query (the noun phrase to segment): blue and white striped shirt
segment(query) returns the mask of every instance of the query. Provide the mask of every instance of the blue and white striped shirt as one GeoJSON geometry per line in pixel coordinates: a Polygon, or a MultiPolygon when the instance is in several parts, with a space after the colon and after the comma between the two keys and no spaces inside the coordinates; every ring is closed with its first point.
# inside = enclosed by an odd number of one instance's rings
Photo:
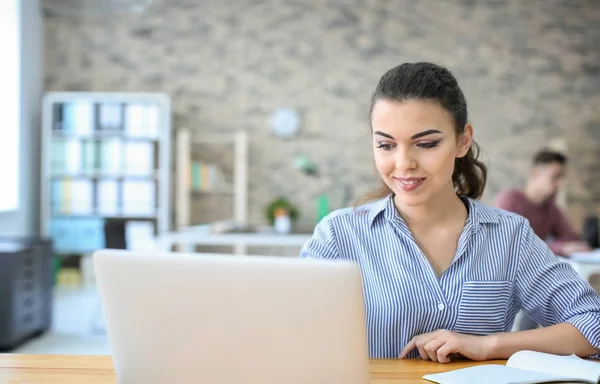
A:
{"type": "MultiPolygon", "coordinates": [[[[438,279],[433,269],[413,238],[408,227],[396,210],[391,195],[372,204],[360,207],[337,210],[326,217],[316,226],[314,234],[301,250],[301,257],[323,259],[344,259],[356,262],[362,270],[370,358],[397,358],[403,348],[414,336],[440,329],[445,329],[467,334],[482,335],[511,331],[518,310],[522,309],[543,326],[566,322],[577,327],[593,346],[600,349],[600,297],[585,280],[581,279],[569,264],[559,260],[542,240],[534,234],[526,219],[518,215],[485,205],[477,200],[467,199],[469,212],[465,227],[459,239],[457,252],[451,265],[438,279]]],[[[418,357],[418,350],[413,350],[408,357],[418,357]]]]}

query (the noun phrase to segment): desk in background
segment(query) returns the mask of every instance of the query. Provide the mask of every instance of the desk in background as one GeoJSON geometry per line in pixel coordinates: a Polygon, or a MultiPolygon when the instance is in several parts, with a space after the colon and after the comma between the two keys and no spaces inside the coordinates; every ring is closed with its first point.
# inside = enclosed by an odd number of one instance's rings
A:
{"type": "MultiPolygon", "coordinates": [[[[65,384],[117,384],[111,356],[40,355],[0,354],[0,382],[5,383],[65,384]]],[[[392,383],[414,384],[430,383],[420,378],[426,374],[439,373],[481,364],[505,364],[505,361],[490,361],[483,363],[479,363],[467,361],[454,362],[449,364],[439,364],[418,359],[412,360],[374,360],[370,361],[371,384],[383,384],[392,383]]]]}
{"type": "MultiPolygon", "coordinates": [[[[299,256],[299,252],[303,245],[313,236],[309,234],[281,234],[256,232],[246,233],[220,233],[216,234],[199,231],[189,230],[187,231],[165,233],[157,237],[155,244],[151,244],[145,249],[132,249],[139,251],[150,251],[156,249],[167,252],[171,252],[173,247],[177,247],[177,251],[184,252],[197,253],[195,247],[198,246],[229,246],[233,247],[233,254],[238,256],[249,255],[248,246],[278,248],[277,256],[285,256],[285,250],[288,248],[297,248],[295,255],[299,256]]],[[[95,274],[91,255],[86,255],[81,262],[81,272],[84,285],[95,285],[95,274]]],[[[202,252],[205,253],[214,253],[212,252],[202,252]]]]}
{"type": "Polygon", "coordinates": [[[587,281],[590,281],[591,276],[596,274],[600,274],[600,250],[596,250],[591,252],[579,253],[574,254],[569,257],[561,257],[561,261],[562,260],[572,265],[576,272],[583,278],[587,281]]]}
{"type": "Polygon", "coordinates": [[[182,247],[181,251],[194,252],[194,246],[233,246],[235,255],[244,255],[248,254],[247,247],[252,246],[285,247],[295,247],[300,248],[311,238],[311,234],[286,234],[264,233],[258,232],[242,233],[205,234],[194,231],[184,231],[180,232],[167,233],[159,236],[157,245],[159,250],[166,251],[170,251],[172,247],[176,245],[182,247]]]}

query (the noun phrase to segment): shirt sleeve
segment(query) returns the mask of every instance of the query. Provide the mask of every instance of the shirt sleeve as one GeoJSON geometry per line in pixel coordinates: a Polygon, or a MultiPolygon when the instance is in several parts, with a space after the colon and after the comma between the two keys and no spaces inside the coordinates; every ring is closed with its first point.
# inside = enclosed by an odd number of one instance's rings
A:
{"type": "Polygon", "coordinates": [[[326,217],[319,222],[315,228],[313,235],[309,240],[302,248],[300,254],[300,258],[325,259],[330,260],[339,258],[339,251],[337,246],[333,224],[330,218],[326,217]]]}
{"type": "MultiPolygon", "coordinates": [[[[596,348],[600,349],[600,297],[590,285],[575,272],[571,265],[558,259],[544,242],[536,235],[528,224],[524,224],[521,248],[519,254],[519,266],[517,274],[515,292],[521,307],[530,317],[543,326],[548,326],[560,323],[568,323],[576,327],[589,342],[596,348]]],[[[600,358],[597,354],[594,358],[600,358]]]]}
{"type": "Polygon", "coordinates": [[[564,214],[556,205],[552,205],[552,213],[553,221],[552,232],[555,238],[549,242],[549,246],[555,254],[564,254],[562,250],[565,243],[573,241],[581,241],[581,237],[576,232],[573,228],[564,214]]]}

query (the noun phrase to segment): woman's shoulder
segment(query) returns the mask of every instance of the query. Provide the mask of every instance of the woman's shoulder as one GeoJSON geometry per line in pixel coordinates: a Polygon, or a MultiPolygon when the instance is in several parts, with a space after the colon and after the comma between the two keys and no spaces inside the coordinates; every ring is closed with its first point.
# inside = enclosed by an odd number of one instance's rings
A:
{"type": "Polygon", "coordinates": [[[475,200],[469,200],[474,213],[473,217],[476,222],[475,225],[479,240],[488,244],[494,244],[493,248],[500,253],[508,251],[508,254],[514,254],[515,251],[523,249],[528,246],[535,237],[535,233],[528,220],[521,215],[488,205],[482,202],[475,200]]]}
{"type": "Polygon", "coordinates": [[[357,207],[351,207],[339,208],[332,211],[323,218],[323,221],[328,221],[333,222],[349,220],[353,220],[368,217],[371,210],[368,206],[359,206],[357,207]]]}
{"type": "Polygon", "coordinates": [[[382,199],[369,203],[356,206],[347,207],[335,209],[325,216],[321,221],[321,223],[328,223],[334,225],[353,223],[360,223],[369,224],[377,213],[379,213],[384,207],[387,199],[382,199]]]}
{"type": "Polygon", "coordinates": [[[478,200],[469,198],[469,203],[472,210],[474,211],[476,219],[481,223],[485,223],[494,224],[503,228],[512,227],[522,229],[529,226],[529,221],[522,215],[493,206],[478,200]]]}

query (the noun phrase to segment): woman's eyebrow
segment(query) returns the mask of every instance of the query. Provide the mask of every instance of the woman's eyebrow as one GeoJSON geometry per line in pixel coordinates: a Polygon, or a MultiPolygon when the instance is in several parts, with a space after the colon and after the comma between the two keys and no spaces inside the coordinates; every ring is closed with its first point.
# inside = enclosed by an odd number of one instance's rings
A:
{"type": "Polygon", "coordinates": [[[430,130],[426,130],[413,135],[411,138],[411,139],[415,139],[434,134],[442,133],[441,131],[433,129],[428,129],[430,130]]]}

